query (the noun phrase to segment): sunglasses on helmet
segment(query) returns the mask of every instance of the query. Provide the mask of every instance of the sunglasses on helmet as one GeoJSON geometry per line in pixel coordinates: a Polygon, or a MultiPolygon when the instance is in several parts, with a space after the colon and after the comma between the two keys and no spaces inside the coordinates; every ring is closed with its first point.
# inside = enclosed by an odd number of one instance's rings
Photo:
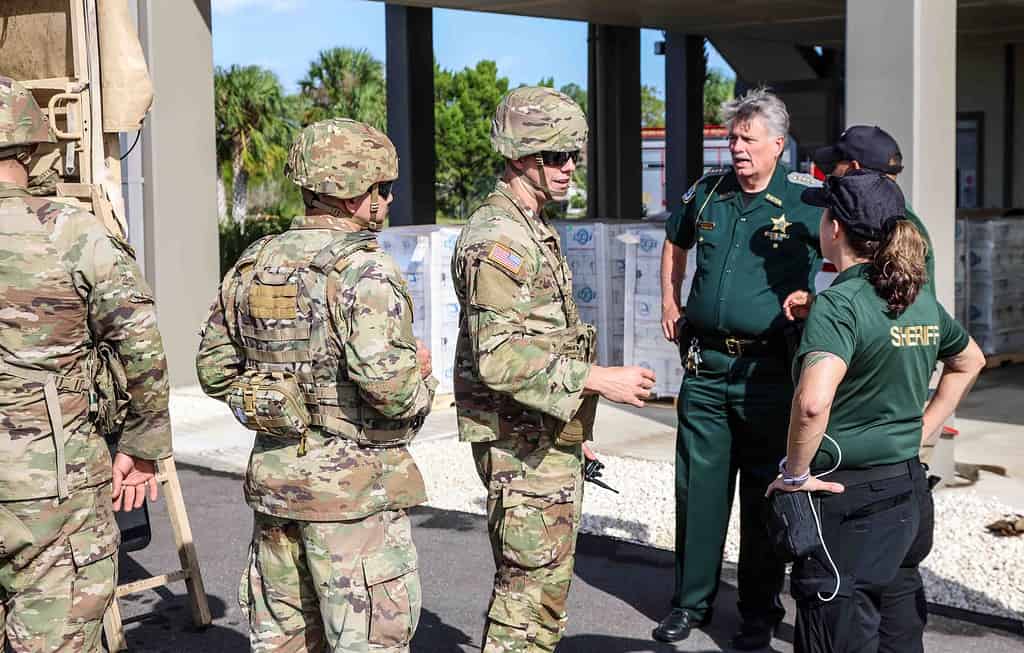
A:
{"type": "Polygon", "coordinates": [[[571,158],[574,163],[579,162],[580,150],[567,151],[569,152],[559,151],[544,151],[540,153],[544,164],[548,166],[552,166],[563,167],[571,158]]]}
{"type": "MultiPolygon", "coordinates": [[[[376,184],[378,192],[379,197],[383,200],[387,200],[391,194],[394,181],[381,181],[376,184]]],[[[372,186],[370,190],[372,192],[372,186]]]]}

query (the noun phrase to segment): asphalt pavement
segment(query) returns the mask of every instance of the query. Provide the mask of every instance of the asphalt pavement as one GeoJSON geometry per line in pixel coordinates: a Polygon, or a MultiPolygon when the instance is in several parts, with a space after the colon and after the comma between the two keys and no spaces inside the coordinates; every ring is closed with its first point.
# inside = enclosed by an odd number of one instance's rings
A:
{"type": "MultiPolygon", "coordinates": [[[[246,626],[236,602],[238,579],[245,563],[252,518],[242,496],[240,479],[232,475],[178,466],[214,620],[212,625],[200,631],[193,627],[183,582],[121,599],[130,650],[149,653],[236,652],[249,651],[246,626]]],[[[650,632],[669,605],[673,572],[672,553],[585,534],[579,539],[576,572],[569,603],[569,626],[558,653],[632,653],[678,651],[716,652],[729,650],[727,643],[738,623],[735,608],[734,569],[725,568],[713,624],[705,631],[697,631],[687,640],[672,646],[651,641],[650,632]]],[[[493,569],[483,516],[423,508],[411,512],[419,555],[424,605],[419,627],[411,649],[415,653],[456,653],[478,650],[493,569]]],[[[1007,653],[1024,651],[1024,637],[955,620],[932,616],[924,644],[929,653],[961,653],[968,651],[1007,653]]],[[[121,556],[122,582],[178,569],[178,561],[162,500],[151,506],[153,538],[149,548],[121,556]]],[[[787,619],[770,651],[791,652],[793,604],[789,601],[787,619]]]]}

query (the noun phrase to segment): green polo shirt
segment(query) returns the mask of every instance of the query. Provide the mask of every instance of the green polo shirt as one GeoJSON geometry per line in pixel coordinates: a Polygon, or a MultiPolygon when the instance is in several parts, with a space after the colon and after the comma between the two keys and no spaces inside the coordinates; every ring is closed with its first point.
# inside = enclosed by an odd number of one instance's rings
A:
{"type": "Polygon", "coordinates": [[[927,273],[927,280],[921,291],[928,293],[932,296],[935,297],[934,280],[934,253],[930,236],[926,228],[920,218],[916,215],[908,203],[905,207],[906,219],[914,225],[927,243],[927,252],[925,261],[927,273]]]}
{"type": "MultiPolygon", "coordinates": [[[[816,299],[807,320],[794,366],[797,371],[805,354],[816,351],[831,353],[845,360],[848,369],[836,392],[826,432],[838,442],[842,450],[841,468],[854,468],[896,463],[917,457],[920,446],[923,408],[927,399],[929,379],[937,361],[962,352],[969,342],[968,334],[937,302],[933,294],[921,292],[913,304],[896,318],[887,313],[886,306],[866,277],[868,264],[859,264],[844,271],[816,299]]],[[[817,472],[835,465],[835,446],[825,440],[811,466],[817,472]]]]}
{"type": "Polygon", "coordinates": [[[781,310],[782,301],[793,291],[813,289],[814,278],[820,267],[819,225],[822,209],[804,204],[799,197],[806,187],[821,185],[809,175],[793,172],[779,163],[767,188],[745,203],[737,178],[731,169],[718,170],[704,176],[684,195],[682,207],[673,213],[666,226],[667,239],[685,250],[697,244],[696,272],[686,306],[686,318],[698,331],[752,337],[778,334],[787,322],[781,310]]]}

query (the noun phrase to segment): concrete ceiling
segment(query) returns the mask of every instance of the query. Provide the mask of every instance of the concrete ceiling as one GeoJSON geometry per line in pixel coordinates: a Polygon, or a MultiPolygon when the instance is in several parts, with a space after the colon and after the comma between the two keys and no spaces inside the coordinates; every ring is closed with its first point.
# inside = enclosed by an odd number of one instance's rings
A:
{"type": "MultiPolygon", "coordinates": [[[[646,27],[688,33],[729,36],[807,45],[840,46],[844,40],[846,0],[472,0],[396,0],[395,4],[480,11],[577,20],[613,25],[646,27]]],[[[1024,42],[1024,0],[958,0],[958,33],[962,39],[984,39],[990,43],[1024,42]]]]}

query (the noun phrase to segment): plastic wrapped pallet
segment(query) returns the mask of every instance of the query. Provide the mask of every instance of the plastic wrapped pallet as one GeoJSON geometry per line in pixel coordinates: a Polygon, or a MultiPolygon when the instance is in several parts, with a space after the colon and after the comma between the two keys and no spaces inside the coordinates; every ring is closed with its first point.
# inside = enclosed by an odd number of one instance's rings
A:
{"type": "Polygon", "coordinates": [[[378,239],[383,250],[393,257],[408,285],[414,312],[414,335],[426,343],[431,350],[434,373],[439,382],[438,394],[452,393],[455,347],[458,331],[459,306],[450,274],[451,261],[460,228],[423,225],[390,228],[381,232],[378,239]]]}
{"type": "MultiPolygon", "coordinates": [[[[624,275],[623,340],[623,364],[647,367],[655,372],[657,379],[653,392],[657,397],[672,397],[678,394],[684,373],[677,345],[664,339],[661,326],[660,263],[664,232],[662,227],[648,226],[634,229],[618,238],[624,249],[624,275]]],[[[695,257],[692,251],[688,258],[681,298],[684,302],[689,293],[695,269],[695,257]]]]}
{"type": "MultiPolygon", "coordinates": [[[[562,245],[562,249],[573,275],[573,294],[583,320],[596,326],[598,334],[598,363],[607,366],[621,365],[623,360],[623,314],[625,303],[625,244],[617,238],[623,234],[650,227],[650,223],[639,221],[609,220],[584,221],[568,220],[555,223],[562,245]]],[[[656,229],[663,234],[662,227],[656,229]]]]}
{"type": "Polygon", "coordinates": [[[1019,281],[1024,277],[1024,220],[1018,217],[974,217],[957,222],[957,272],[956,279],[957,313],[966,323],[970,332],[986,355],[1018,354],[1024,351],[1024,289],[1019,281]]]}

